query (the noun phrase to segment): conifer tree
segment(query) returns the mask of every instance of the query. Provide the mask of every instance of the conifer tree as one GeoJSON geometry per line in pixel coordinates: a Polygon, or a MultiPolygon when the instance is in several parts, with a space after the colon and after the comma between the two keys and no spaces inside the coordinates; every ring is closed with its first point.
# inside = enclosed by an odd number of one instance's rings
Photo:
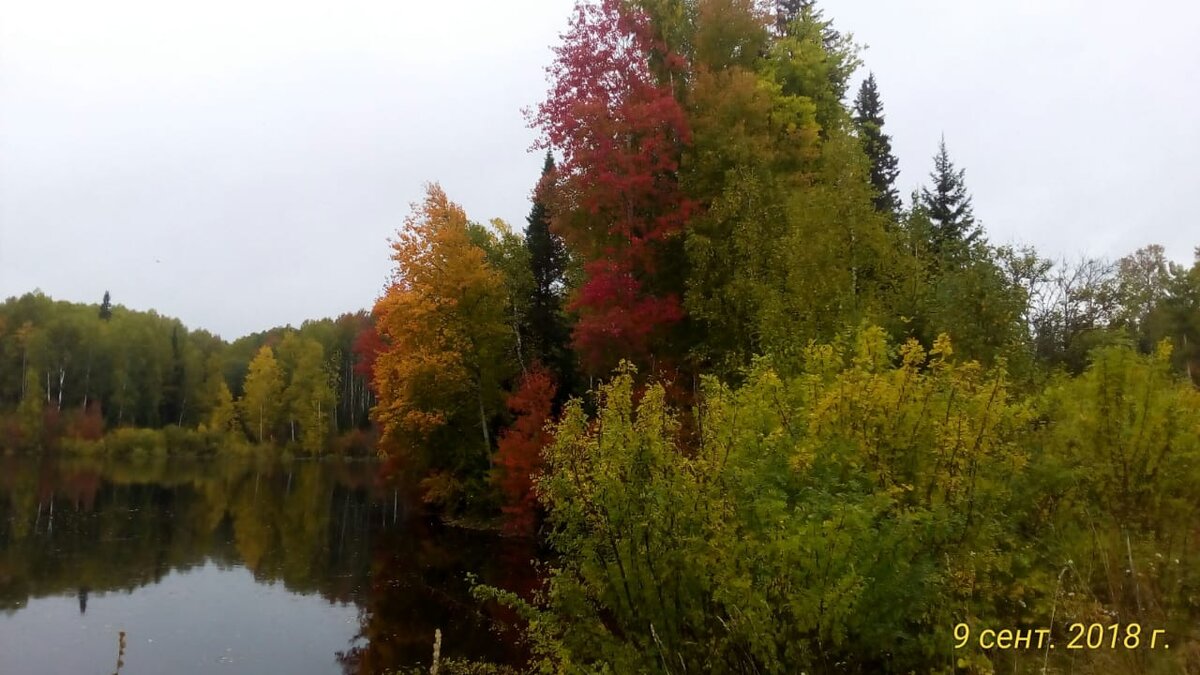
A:
{"type": "Polygon", "coordinates": [[[524,240],[528,253],[534,285],[529,305],[528,330],[534,352],[541,361],[549,367],[560,382],[568,381],[571,368],[570,335],[561,307],[567,261],[567,251],[561,237],[551,230],[545,190],[552,189],[555,164],[552,155],[548,150],[538,187],[535,191],[524,240]]]}
{"type": "Polygon", "coordinates": [[[796,18],[804,7],[811,5],[811,0],[777,0],[776,5],[776,10],[777,22],[781,28],[796,18]]]}
{"type": "MultiPolygon", "coordinates": [[[[803,18],[806,12],[811,20],[821,22],[823,18],[821,10],[815,6],[815,0],[775,0],[776,31],[780,34],[788,34],[790,25],[797,19],[803,18]]],[[[823,30],[823,34],[829,41],[834,41],[840,37],[839,33],[826,23],[823,30]]]]}
{"type": "Polygon", "coordinates": [[[109,291],[106,290],[103,296],[103,299],[99,309],[99,318],[106,321],[111,320],[112,312],[111,297],[109,291]]]}
{"type": "Polygon", "coordinates": [[[971,200],[965,185],[965,169],[956,169],[949,157],[944,138],[940,141],[938,154],[934,158],[934,169],[930,176],[933,183],[933,189],[922,187],[920,198],[921,205],[932,222],[931,247],[936,254],[946,254],[977,241],[982,233],[973,215],[971,200]]]}
{"type": "Polygon", "coordinates": [[[871,163],[870,179],[877,194],[874,201],[877,211],[895,213],[900,209],[900,199],[894,184],[899,172],[897,159],[892,151],[890,137],[882,131],[884,121],[883,108],[873,72],[861,84],[854,106],[854,120],[865,152],[871,163]]]}

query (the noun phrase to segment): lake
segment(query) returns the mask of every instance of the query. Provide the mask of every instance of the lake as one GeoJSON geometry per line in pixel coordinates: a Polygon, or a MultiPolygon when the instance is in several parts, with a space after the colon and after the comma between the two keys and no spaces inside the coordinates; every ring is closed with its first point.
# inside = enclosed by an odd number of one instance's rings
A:
{"type": "Polygon", "coordinates": [[[442,654],[518,664],[523,656],[511,632],[500,629],[513,616],[506,608],[480,604],[471,597],[468,572],[487,583],[527,593],[536,582],[530,562],[535,554],[530,542],[442,526],[422,514],[407,490],[383,478],[377,462],[295,461],[161,457],[124,460],[0,456],[0,674],[115,673],[129,675],[225,673],[372,674],[430,662],[435,628],[443,631],[442,654]]]}

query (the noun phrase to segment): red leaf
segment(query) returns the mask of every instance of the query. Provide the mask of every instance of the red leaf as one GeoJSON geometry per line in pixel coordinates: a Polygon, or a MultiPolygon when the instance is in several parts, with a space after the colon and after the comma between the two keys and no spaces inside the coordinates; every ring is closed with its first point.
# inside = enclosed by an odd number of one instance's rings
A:
{"type": "Polygon", "coordinates": [[[546,426],[551,419],[556,386],[552,377],[541,367],[535,365],[521,380],[516,391],[508,398],[507,405],[516,417],[512,425],[503,431],[499,439],[496,463],[499,468],[497,481],[506,503],[502,508],[507,518],[506,527],[513,532],[531,534],[536,526],[538,507],[532,481],[541,467],[541,451],[553,438],[546,426]]]}

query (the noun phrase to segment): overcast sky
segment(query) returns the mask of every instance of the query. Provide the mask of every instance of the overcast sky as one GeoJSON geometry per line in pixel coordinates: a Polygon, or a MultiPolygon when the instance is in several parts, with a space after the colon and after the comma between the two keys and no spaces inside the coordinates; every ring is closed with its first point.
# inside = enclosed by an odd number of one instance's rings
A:
{"type": "MultiPolygon", "coordinates": [[[[0,298],[38,288],[56,298],[97,303],[106,289],[126,307],[156,310],[227,337],[371,306],[389,271],[388,242],[428,180],[435,180],[478,221],[499,217],[522,227],[541,161],[520,111],[545,93],[544,67],[571,11],[572,0],[417,2],[409,0],[213,0],[186,3],[157,0],[0,0],[0,298]]],[[[1014,0],[1009,2],[825,0],[826,15],[869,47],[862,56],[877,78],[902,172],[898,185],[905,196],[925,179],[942,132],[993,241],[1033,244],[1046,255],[1123,255],[1147,243],[1162,243],[1173,259],[1187,263],[1200,239],[1200,220],[1192,208],[1200,183],[1200,4],[1178,1],[1014,0]]]]}

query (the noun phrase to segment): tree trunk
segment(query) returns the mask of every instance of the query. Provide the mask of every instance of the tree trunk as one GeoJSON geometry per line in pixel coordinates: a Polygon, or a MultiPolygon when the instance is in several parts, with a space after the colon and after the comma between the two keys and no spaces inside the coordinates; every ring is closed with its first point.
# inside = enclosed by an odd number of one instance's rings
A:
{"type": "MultiPolygon", "coordinates": [[[[855,303],[855,307],[857,307],[858,289],[858,269],[856,264],[851,264],[851,293],[855,303]]],[[[850,259],[856,261],[856,238],[853,229],[850,230],[850,259]]]]}
{"type": "Polygon", "coordinates": [[[519,317],[514,303],[513,310],[513,329],[516,342],[516,348],[518,361],[523,375],[527,374],[527,369],[524,359],[519,317]]]}
{"type": "Polygon", "coordinates": [[[477,396],[481,425],[482,434],[485,445],[485,453],[488,460],[489,468],[491,468],[493,461],[490,443],[490,435],[487,426],[487,422],[482,393],[482,385],[477,388],[477,396]]]}
{"type": "Polygon", "coordinates": [[[344,400],[346,407],[349,422],[353,422],[354,418],[354,393],[355,387],[354,374],[352,369],[350,360],[346,360],[346,396],[344,400]]]}
{"type": "Polygon", "coordinates": [[[1187,336],[1185,333],[1182,337],[1183,354],[1186,370],[1189,380],[1194,384],[1198,384],[1194,376],[1193,367],[1193,360],[1190,354],[1188,354],[1188,343],[1187,336]]]}
{"type": "Polygon", "coordinates": [[[83,406],[84,412],[86,412],[89,399],[90,387],[90,375],[91,359],[89,358],[88,366],[85,375],[85,393],[83,399],[83,406]]]}

